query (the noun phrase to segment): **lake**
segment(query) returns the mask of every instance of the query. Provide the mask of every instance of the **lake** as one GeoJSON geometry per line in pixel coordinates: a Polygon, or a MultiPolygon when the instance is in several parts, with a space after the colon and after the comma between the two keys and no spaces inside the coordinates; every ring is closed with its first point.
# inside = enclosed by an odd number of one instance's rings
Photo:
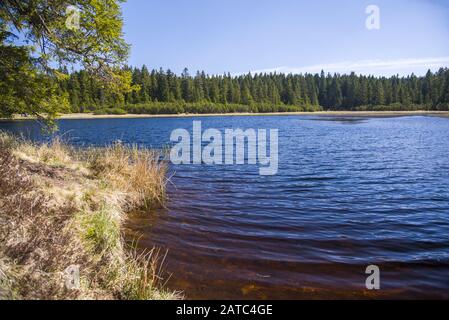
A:
{"type": "MultiPolygon", "coordinates": [[[[128,239],[139,236],[139,249],[158,247],[169,251],[165,263],[166,275],[171,274],[167,284],[169,288],[183,290],[188,298],[298,299],[309,298],[449,298],[449,118],[414,116],[374,118],[364,117],[288,116],[219,116],[215,117],[69,120],[59,120],[59,126],[65,140],[76,146],[105,145],[117,140],[154,148],[170,146],[170,133],[177,128],[192,130],[192,120],[201,120],[203,128],[279,129],[279,163],[277,175],[260,176],[257,165],[170,165],[167,208],[148,214],[133,214],[128,226],[128,239]],[[380,267],[381,290],[368,291],[365,287],[366,269],[370,264],[380,267]]],[[[0,127],[38,140],[43,139],[37,124],[31,121],[2,121],[0,127]]]]}

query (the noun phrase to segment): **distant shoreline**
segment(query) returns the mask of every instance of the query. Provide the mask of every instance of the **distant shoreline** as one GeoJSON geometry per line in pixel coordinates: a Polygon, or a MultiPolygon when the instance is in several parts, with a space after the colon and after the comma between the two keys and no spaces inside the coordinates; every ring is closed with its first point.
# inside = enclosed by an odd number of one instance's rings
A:
{"type": "MultiPolygon", "coordinates": [[[[318,111],[314,112],[286,112],[264,113],[235,113],[191,114],[135,114],[113,115],[96,115],[92,113],[77,113],[60,115],[57,119],[71,119],[75,120],[92,119],[113,119],[152,118],[173,118],[196,117],[209,117],[232,116],[282,116],[301,115],[334,116],[357,117],[380,117],[403,116],[438,116],[449,117],[449,111],[318,111]]],[[[12,118],[0,118],[0,120],[32,120],[37,117],[31,116],[26,117],[19,115],[17,115],[12,118]]]]}

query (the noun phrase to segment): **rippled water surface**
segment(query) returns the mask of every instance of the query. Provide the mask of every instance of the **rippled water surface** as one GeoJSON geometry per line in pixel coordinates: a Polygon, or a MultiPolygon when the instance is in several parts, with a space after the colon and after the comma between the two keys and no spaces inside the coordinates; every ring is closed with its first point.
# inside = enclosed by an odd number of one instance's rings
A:
{"type": "MultiPolygon", "coordinates": [[[[279,170],[276,176],[259,176],[257,166],[242,165],[236,166],[183,165],[170,167],[171,178],[168,209],[148,214],[134,214],[129,225],[129,238],[140,236],[139,248],[158,246],[169,249],[165,269],[172,275],[168,283],[169,288],[184,290],[188,298],[361,298],[365,297],[408,298],[449,298],[449,119],[433,117],[355,118],[351,117],[337,118],[310,116],[264,116],[236,117],[199,117],[204,128],[256,128],[279,128],[279,170]],[[381,268],[381,290],[374,292],[365,290],[365,268],[373,263],[381,268]]],[[[168,145],[171,131],[176,128],[192,129],[192,118],[158,118],[152,119],[60,120],[60,128],[70,142],[77,145],[103,145],[118,139],[126,143],[135,143],[158,148],[168,145]]],[[[0,127],[39,138],[39,130],[29,122],[2,122],[0,127]]]]}

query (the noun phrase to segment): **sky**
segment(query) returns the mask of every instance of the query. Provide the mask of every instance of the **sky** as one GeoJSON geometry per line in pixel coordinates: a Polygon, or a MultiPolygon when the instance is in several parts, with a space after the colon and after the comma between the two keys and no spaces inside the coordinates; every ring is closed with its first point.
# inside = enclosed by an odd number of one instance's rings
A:
{"type": "Polygon", "coordinates": [[[449,0],[331,0],[128,0],[123,6],[125,40],[132,45],[129,64],[135,66],[146,65],[150,68],[164,68],[179,73],[186,67],[193,73],[200,69],[210,74],[230,73],[235,75],[250,72],[316,73],[323,69],[327,72],[369,74],[387,76],[395,74],[405,75],[413,73],[422,76],[428,69],[435,70],[449,65],[449,0]],[[367,29],[366,20],[371,21],[373,11],[366,12],[369,5],[375,5],[379,10],[379,29],[367,29]]]}

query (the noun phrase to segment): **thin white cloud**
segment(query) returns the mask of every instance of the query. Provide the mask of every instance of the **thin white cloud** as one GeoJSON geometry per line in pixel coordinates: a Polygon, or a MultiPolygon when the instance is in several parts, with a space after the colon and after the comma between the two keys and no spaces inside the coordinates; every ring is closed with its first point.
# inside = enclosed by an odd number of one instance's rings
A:
{"type": "Polygon", "coordinates": [[[315,65],[300,67],[289,67],[285,66],[268,69],[256,70],[250,71],[253,73],[291,73],[295,74],[306,73],[318,73],[322,71],[333,73],[349,73],[353,71],[357,73],[365,74],[384,75],[394,74],[413,73],[411,72],[420,73],[424,72],[429,69],[434,70],[441,67],[449,66],[449,56],[447,57],[419,58],[398,59],[388,60],[370,60],[350,61],[326,64],[315,65]]]}

